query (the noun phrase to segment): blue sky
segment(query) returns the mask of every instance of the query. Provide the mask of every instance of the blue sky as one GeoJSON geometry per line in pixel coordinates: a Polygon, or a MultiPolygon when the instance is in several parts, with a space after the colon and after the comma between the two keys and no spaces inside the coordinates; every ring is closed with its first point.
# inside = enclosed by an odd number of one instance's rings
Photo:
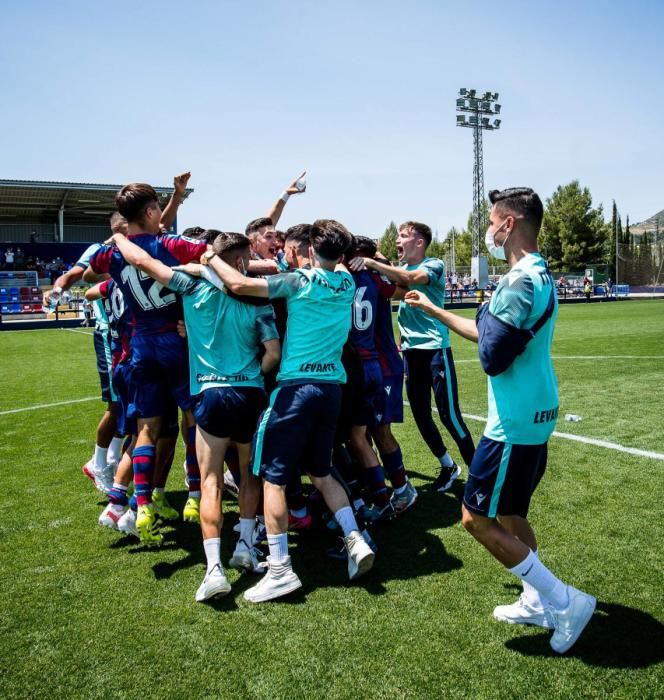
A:
{"type": "Polygon", "coordinates": [[[472,205],[472,131],[455,127],[455,95],[460,86],[500,92],[502,130],[485,135],[485,183],[488,188],[529,184],[547,198],[557,186],[578,178],[608,210],[613,197],[634,223],[664,208],[664,92],[661,88],[664,71],[664,2],[447,2],[246,1],[242,2],[42,2],[26,0],[4,7],[0,32],[2,115],[0,178],[126,183],[134,180],[166,185],[176,173],[191,168],[194,194],[181,211],[180,226],[198,225],[241,231],[248,220],[263,214],[291,178],[308,169],[308,193],[290,201],[281,223],[286,226],[320,217],[337,218],[358,234],[379,235],[391,220],[422,219],[443,235],[452,225],[463,226],[472,205]]]}

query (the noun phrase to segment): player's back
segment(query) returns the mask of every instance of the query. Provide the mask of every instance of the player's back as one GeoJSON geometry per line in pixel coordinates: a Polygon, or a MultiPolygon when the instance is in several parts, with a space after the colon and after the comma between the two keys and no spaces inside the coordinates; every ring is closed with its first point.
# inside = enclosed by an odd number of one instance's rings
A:
{"type": "MultiPolygon", "coordinates": [[[[125,301],[134,318],[134,332],[139,335],[152,335],[176,330],[178,320],[182,318],[181,302],[176,294],[166,289],[158,282],[125,261],[118,249],[113,246],[103,246],[91,259],[90,264],[95,273],[108,272],[121,290],[125,301]]],[[[191,261],[206,249],[206,243],[178,236],[165,235],[138,234],[129,237],[131,241],[143,249],[154,258],[169,266],[191,261]]]]}
{"type": "Polygon", "coordinates": [[[375,343],[378,356],[384,376],[391,376],[398,375],[403,373],[403,361],[396,343],[394,333],[392,311],[392,303],[391,298],[379,297],[377,303],[376,318],[376,322],[374,331],[375,343]]]}
{"type": "Polygon", "coordinates": [[[352,276],[355,283],[355,293],[353,299],[352,322],[349,338],[350,342],[355,348],[362,359],[376,359],[378,355],[375,342],[375,331],[377,316],[377,309],[379,297],[378,276],[368,270],[364,270],[357,272],[353,272],[352,276]]]}
{"type": "MultiPolygon", "coordinates": [[[[355,285],[349,272],[336,272],[315,268],[311,269],[300,269],[282,276],[296,281],[296,288],[288,297],[288,315],[287,328],[278,381],[302,381],[343,383],[346,378],[341,361],[342,348],[348,337],[351,323],[351,308],[355,285]]],[[[278,286],[278,274],[269,279],[270,286],[278,286]]]]}

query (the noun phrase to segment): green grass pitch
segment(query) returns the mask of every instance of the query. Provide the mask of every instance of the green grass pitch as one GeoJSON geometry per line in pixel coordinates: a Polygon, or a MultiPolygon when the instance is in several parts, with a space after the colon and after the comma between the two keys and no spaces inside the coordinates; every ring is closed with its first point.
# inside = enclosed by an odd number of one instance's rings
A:
{"type": "MultiPolygon", "coordinates": [[[[436,466],[406,411],[406,422],[395,429],[420,498],[414,511],[374,532],[380,550],[373,573],[348,586],[343,564],[326,559],[324,550],[334,539],[321,532],[291,535],[293,562],[304,583],[304,592],[282,602],[253,606],[241,597],[252,580],[229,571],[233,594],[210,605],[195,604],[193,595],[205,571],[199,530],[182,524],[168,530],[164,547],[150,551],[96,524],[102,504],[79,468],[90,456],[101,404],[94,400],[11,413],[15,409],[98,396],[92,339],[83,331],[0,332],[0,497],[0,698],[664,698],[664,461],[552,437],[548,470],[534,498],[531,514],[544,561],[563,579],[597,596],[599,609],[578,644],[563,658],[553,654],[543,631],[494,622],[491,609],[518,596],[517,583],[461,528],[459,500],[462,485],[446,496],[429,491],[436,466]]],[[[558,430],[664,454],[664,304],[661,300],[561,307],[553,352],[562,396],[558,430]],[[583,416],[578,424],[563,421],[566,412],[583,416]]],[[[462,410],[469,415],[486,416],[486,383],[471,343],[453,339],[462,410]]],[[[169,482],[170,500],[181,507],[184,501],[180,446],[169,482]]],[[[235,503],[227,504],[222,557],[227,563],[235,540],[231,529],[238,517],[235,503]]],[[[467,421],[477,440],[484,426],[478,420],[467,421]]]]}

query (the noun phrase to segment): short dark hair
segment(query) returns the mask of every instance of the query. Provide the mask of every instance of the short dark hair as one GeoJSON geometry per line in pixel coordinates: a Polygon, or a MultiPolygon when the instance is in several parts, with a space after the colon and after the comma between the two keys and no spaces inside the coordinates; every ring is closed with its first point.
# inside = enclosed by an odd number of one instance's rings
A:
{"type": "Polygon", "coordinates": [[[142,183],[131,183],[123,187],[116,195],[115,201],[119,213],[130,223],[134,222],[141,223],[143,218],[145,208],[152,203],[158,203],[159,199],[158,195],[154,188],[148,184],[142,183]]]}
{"type": "Polygon", "coordinates": [[[110,226],[113,230],[118,224],[123,222],[126,223],[126,219],[119,211],[115,211],[110,217],[110,226]]]}
{"type": "Polygon", "coordinates": [[[302,244],[311,245],[311,236],[313,227],[309,224],[303,223],[301,224],[295,225],[287,229],[285,233],[285,242],[294,242],[301,246],[302,244]]]}
{"type": "Polygon", "coordinates": [[[315,221],[312,226],[311,239],[311,244],[316,254],[321,258],[328,261],[336,261],[350,249],[353,243],[353,236],[342,224],[334,220],[320,219],[315,221]]]}
{"type": "Polygon", "coordinates": [[[222,232],[216,229],[200,229],[200,231],[194,238],[201,241],[205,242],[210,246],[214,241],[222,232]]]}
{"type": "Polygon", "coordinates": [[[377,250],[377,241],[366,236],[354,236],[354,244],[352,254],[352,256],[360,256],[369,258],[373,258],[376,254],[377,250]]]}
{"type": "Polygon", "coordinates": [[[252,220],[248,223],[245,230],[245,234],[248,236],[254,233],[258,232],[259,229],[268,226],[273,226],[273,220],[269,217],[263,217],[252,220]]]}
{"type": "Polygon", "coordinates": [[[246,235],[234,232],[215,232],[218,234],[214,239],[212,246],[214,252],[220,256],[224,256],[230,253],[248,249],[250,246],[250,240],[246,235]]]}
{"type": "Polygon", "coordinates": [[[418,235],[425,240],[426,246],[427,247],[431,244],[432,240],[432,233],[431,228],[427,225],[423,223],[414,221],[406,221],[400,225],[398,230],[400,231],[406,228],[412,228],[415,232],[418,235]]]}
{"type": "Polygon", "coordinates": [[[492,205],[496,205],[501,212],[509,212],[521,218],[527,222],[535,233],[539,233],[543,217],[543,205],[541,200],[537,194],[533,189],[525,187],[516,187],[500,190],[493,190],[489,192],[489,199],[492,205]]]}
{"type": "Polygon", "coordinates": [[[197,239],[201,238],[201,235],[205,233],[206,230],[204,228],[197,226],[187,228],[183,231],[181,235],[191,238],[197,239]]]}

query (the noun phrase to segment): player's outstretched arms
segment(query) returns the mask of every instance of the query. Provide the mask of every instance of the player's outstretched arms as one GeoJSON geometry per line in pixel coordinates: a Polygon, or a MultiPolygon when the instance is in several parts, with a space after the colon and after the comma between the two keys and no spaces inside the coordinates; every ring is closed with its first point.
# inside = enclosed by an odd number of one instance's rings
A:
{"type": "Polygon", "coordinates": [[[455,314],[440,308],[432,303],[428,297],[419,291],[408,291],[403,299],[407,304],[424,312],[440,321],[450,329],[462,337],[474,342],[478,342],[479,336],[476,324],[474,320],[461,317],[455,314]]]}
{"type": "Polygon", "coordinates": [[[61,293],[67,290],[74,284],[82,279],[85,271],[84,269],[78,266],[74,266],[55,280],[52,290],[48,291],[43,294],[43,306],[48,306],[52,291],[58,289],[61,293]]]}
{"type": "Polygon", "coordinates": [[[255,276],[259,276],[277,274],[279,270],[275,261],[265,259],[267,260],[250,260],[248,269],[251,275],[255,276]]]}
{"type": "Polygon", "coordinates": [[[261,370],[264,376],[265,375],[274,369],[279,365],[281,358],[281,350],[280,341],[277,339],[263,341],[265,352],[261,360],[261,370]]]}
{"type": "Polygon", "coordinates": [[[408,287],[416,284],[421,285],[425,285],[429,284],[429,276],[425,269],[411,270],[411,271],[385,264],[373,258],[359,257],[355,257],[348,263],[351,270],[357,272],[366,269],[374,270],[399,286],[404,287],[408,287]]]}
{"type": "Polygon", "coordinates": [[[266,280],[261,278],[257,278],[247,277],[224,261],[212,251],[208,251],[201,256],[201,263],[205,265],[209,265],[231,291],[236,294],[268,298],[268,284],[266,280]]]}
{"type": "Polygon", "coordinates": [[[101,284],[103,283],[98,283],[93,286],[89,287],[86,291],[84,296],[86,300],[90,301],[94,301],[99,299],[104,298],[104,296],[101,291],[101,284]]]}
{"type": "Polygon", "coordinates": [[[298,186],[298,182],[307,175],[305,170],[300,176],[294,179],[272,206],[265,216],[272,220],[272,224],[276,227],[285,207],[285,205],[290,196],[304,193],[306,190],[306,183],[302,190],[298,186]]]}
{"type": "Polygon", "coordinates": [[[173,181],[174,187],[174,191],[162,213],[160,224],[167,232],[170,229],[174,221],[179,207],[186,197],[186,190],[188,182],[192,173],[188,171],[177,176],[175,176],[173,181]]]}
{"type": "Polygon", "coordinates": [[[162,262],[154,258],[141,248],[135,244],[122,234],[114,234],[112,240],[127,262],[138,269],[145,272],[162,285],[167,286],[170,282],[173,276],[173,270],[162,262]]]}

